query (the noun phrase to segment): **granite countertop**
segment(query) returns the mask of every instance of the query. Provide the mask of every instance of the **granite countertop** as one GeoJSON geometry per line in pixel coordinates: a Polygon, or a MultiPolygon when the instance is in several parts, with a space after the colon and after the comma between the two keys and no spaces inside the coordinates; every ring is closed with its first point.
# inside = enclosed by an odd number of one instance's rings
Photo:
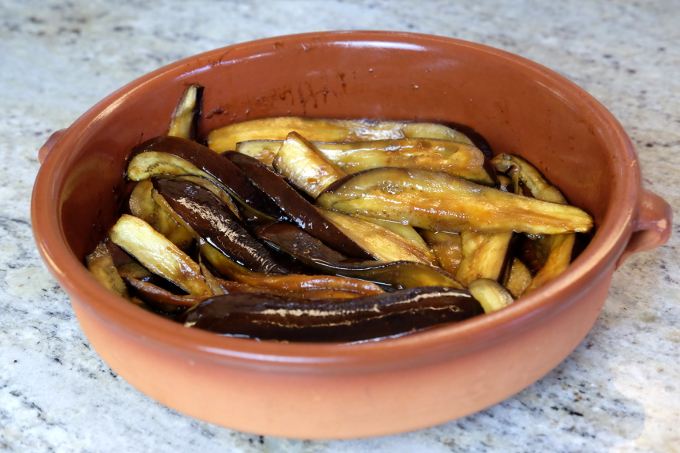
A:
{"type": "Polygon", "coordinates": [[[678,225],[666,246],[632,256],[616,273],[605,307],[587,337],[566,360],[539,381],[504,402],[473,415],[435,427],[399,435],[352,441],[289,440],[241,433],[192,419],[156,403],[116,375],[98,356],[80,330],[67,297],[40,261],[32,236],[29,209],[33,181],[39,169],[37,151],[53,131],[67,127],[89,107],[120,86],[156,68],[190,55],[239,42],[282,34],[335,29],[381,29],[429,33],[473,41],[517,53],[557,71],[587,90],[613,112],[631,137],[639,155],[645,185],[680,211],[680,41],[680,4],[674,0],[538,2],[497,0],[474,2],[385,0],[273,1],[120,0],[114,3],[98,0],[3,0],[0,6],[0,386],[0,450],[14,452],[213,452],[545,452],[680,452],[680,269],[678,225]]]}

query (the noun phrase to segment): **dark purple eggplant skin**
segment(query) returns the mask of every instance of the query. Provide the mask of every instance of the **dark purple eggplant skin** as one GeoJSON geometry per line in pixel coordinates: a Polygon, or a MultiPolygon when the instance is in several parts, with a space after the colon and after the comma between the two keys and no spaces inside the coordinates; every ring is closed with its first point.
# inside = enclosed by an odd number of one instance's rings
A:
{"type": "Polygon", "coordinates": [[[461,284],[452,276],[440,268],[416,262],[404,261],[382,262],[383,261],[350,259],[328,247],[304,231],[293,225],[284,223],[275,224],[257,227],[253,232],[257,237],[275,249],[291,256],[307,266],[323,273],[360,279],[378,284],[386,290],[397,290],[422,286],[441,286],[463,288],[461,284]]]}
{"type": "Polygon", "coordinates": [[[271,198],[291,220],[295,224],[330,247],[350,257],[368,260],[376,259],[367,251],[350,238],[318,212],[316,208],[280,176],[271,170],[265,165],[250,156],[233,151],[228,151],[221,154],[239,168],[261,189],[268,194],[271,198]]]}
{"type": "Polygon", "coordinates": [[[258,240],[251,236],[226,204],[210,191],[197,184],[185,180],[169,177],[153,177],[152,181],[154,189],[165,199],[173,210],[202,238],[236,262],[254,271],[266,273],[288,273],[274,259],[269,251],[258,240]]]}
{"type": "Polygon", "coordinates": [[[273,340],[295,342],[353,342],[402,335],[441,324],[459,322],[483,313],[482,307],[468,292],[445,287],[420,287],[390,293],[351,299],[322,299],[308,300],[265,294],[250,294],[246,293],[217,296],[205,300],[177,319],[187,327],[198,328],[224,335],[252,338],[262,340],[273,340]]]}
{"type": "Polygon", "coordinates": [[[196,142],[184,138],[169,136],[158,136],[138,145],[133,149],[130,160],[136,155],[143,152],[163,152],[185,160],[208,174],[223,184],[239,201],[264,215],[278,219],[285,219],[286,217],[278,206],[244,174],[242,170],[219,154],[196,142]]]}

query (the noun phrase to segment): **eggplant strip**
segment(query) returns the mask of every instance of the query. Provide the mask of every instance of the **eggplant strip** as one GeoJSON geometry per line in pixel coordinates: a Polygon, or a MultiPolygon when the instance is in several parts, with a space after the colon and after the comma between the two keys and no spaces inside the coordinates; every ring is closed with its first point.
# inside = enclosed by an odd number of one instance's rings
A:
{"type": "Polygon", "coordinates": [[[291,185],[315,198],[329,185],[346,175],[339,167],[329,160],[312,144],[295,132],[291,132],[283,142],[273,161],[273,168],[284,176],[291,185]]]}
{"type": "Polygon", "coordinates": [[[436,258],[429,250],[416,246],[412,242],[380,225],[375,223],[334,211],[319,208],[319,212],[379,261],[412,261],[430,265],[436,265],[436,258]]]}
{"type": "Polygon", "coordinates": [[[488,234],[475,232],[466,230],[461,233],[462,249],[464,257],[460,263],[455,275],[456,279],[466,286],[473,281],[482,278],[497,280],[500,278],[505,265],[511,239],[513,234],[512,232],[488,234]]]}
{"type": "Polygon", "coordinates": [[[375,259],[372,255],[344,233],[317,211],[316,207],[309,202],[278,175],[263,164],[253,158],[232,151],[223,154],[239,168],[259,187],[263,189],[273,201],[295,224],[333,249],[342,250],[347,255],[355,258],[366,259],[375,259]]]}
{"type": "Polygon", "coordinates": [[[166,201],[171,209],[200,237],[207,241],[234,260],[250,269],[260,272],[269,273],[286,273],[286,270],[276,263],[265,247],[249,234],[229,208],[218,197],[208,190],[189,181],[172,178],[156,178],[152,179],[154,188],[166,201]]]}
{"type": "Polygon", "coordinates": [[[576,234],[564,234],[560,235],[552,235],[549,239],[551,243],[550,247],[551,251],[546,262],[543,266],[534,276],[531,282],[522,294],[529,294],[555,278],[565,271],[571,262],[572,252],[576,237],[576,234]]]}
{"type": "MultiPolygon", "coordinates": [[[[500,154],[491,161],[499,171],[507,171],[514,183],[515,191],[519,191],[521,186],[527,187],[534,198],[561,204],[567,204],[567,200],[556,187],[548,183],[542,174],[530,163],[520,157],[508,154],[500,154]]],[[[534,276],[531,282],[522,293],[529,294],[554,279],[567,269],[571,262],[572,252],[575,241],[575,234],[562,234],[560,235],[552,235],[537,239],[539,248],[547,249],[547,257],[543,266],[534,276]]]]}
{"type": "Polygon", "coordinates": [[[457,232],[468,229],[489,233],[515,231],[536,234],[556,234],[570,232],[585,232],[592,228],[593,221],[589,215],[576,207],[542,201],[505,192],[470,182],[463,179],[428,170],[397,168],[379,168],[349,175],[330,186],[316,199],[319,206],[352,215],[358,214],[408,224],[415,227],[436,231],[457,232]]]}
{"type": "Polygon", "coordinates": [[[468,284],[468,290],[475,299],[480,303],[483,308],[485,313],[491,313],[506,307],[514,302],[512,295],[503,286],[493,279],[482,278],[473,281],[468,284]]]}
{"type": "Polygon", "coordinates": [[[160,175],[191,175],[205,177],[217,183],[233,196],[250,216],[255,216],[282,219],[286,217],[263,191],[256,187],[250,179],[236,166],[208,148],[195,142],[177,137],[159,136],[136,146],[133,151],[126,174],[129,179],[137,181],[160,175]]]}
{"type": "MultiPolygon", "coordinates": [[[[432,251],[420,234],[411,226],[389,221],[374,218],[360,215],[353,216],[353,218],[359,219],[376,224],[398,235],[416,247],[422,249],[426,255],[433,263],[438,262],[432,251]]],[[[324,210],[327,212],[335,212],[337,211],[332,211],[324,210]]]]}
{"type": "Polygon", "coordinates": [[[499,154],[492,159],[492,163],[499,172],[508,172],[513,182],[515,193],[521,193],[520,184],[525,185],[530,191],[534,198],[555,203],[563,204],[567,204],[567,201],[560,191],[554,186],[550,185],[536,168],[527,161],[518,156],[507,154],[499,154]]]}
{"type": "Polygon", "coordinates": [[[135,295],[145,303],[153,308],[167,313],[174,314],[182,313],[187,309],[196,305],[206,299],[207,296],[183,295],[177,295],[151,283],[129,277],[125,277],[125,281],[134,291],[135,295]]]}
{"type": "Polygon", "coordinates": [[[481,313],[481,307],[467,292],[443,287],[428,287],[351,299],[335,299],[305,300],[265,294],[239,294],[219,296],[207,299],[178,319],[187,327],[204,329],[221,334],[270,340],[306,342],[352,342],[405,334],[436,325],[461,321],[481,313]]]}
{"type": "Polygon", "coordinates": [[[210,191],[220,199],[232,212],[238,219],[242,220],[239,209],[233,199],[226,190],[225,190],[219,185],[215,183],[210,179],[204,177],[188,175],[178,176],[178,179],[186,180],[199,185],[210,191]]]}
{"type": "Polygon", "coordinates": [[[463,259],[462,242],[459,233],[434,232],[426,230],[422,230],[422,236],[430,248],[437,259],[441,268],[455,276],[463,259]]]}
{"type": "Polygon", "coordinates": [[[147,223],[136,217],[124,214],[119,219],[110,231],[110,237],[113,242],[135,257],[142,265],[152,272],[172,282],[190,294],[200,296],[210,296],[212,292],[202,276],[198,265],[175,245],[162,235],[156,231],[147,223]]]}
{"type": "Polygon", "coordinates": [[[199,254],[199,265],[201,269],[201,272],[212,291],[214,295],[220,295],[225,294],[224,289],[220,281],[208,268],[203,262],[202,255],[199,254]]]}
{"type": "Polygon", "coordinates": [[[352,298],[368,295],[369,293],[331,288],[308,288],[295,290],[287,289],[282,289],[260,286],[252,286],[247,284],[227,280],[219,279],[220,287],[224,294],[238,294],[242,293],[269,294],[305,299],[352,298]]]}
{"type": "Polygon", "coordinates": [[[465,288],[449,274],[437,267],[411,261],[393,261],[389,262],[348,260],[342,255],[326,246],[300,229],[288,224],[275,224],[267,226],[258,227],[255,231],[258,237],[281,251],[290,255],[305,264],[317,270],[327,274],[356,278],[377,283],[395,289],[412,288],[422,286],[445,286],[460,289],[465,288]]]}
{"type": "Polygon", "coordinates": [[[513,258],[509,272],[507,273],[503,284],[513,297],[517,298],[522,294],[532,281],[532,277],[531,273],[521,260],[517,258],[513,258]]]}
{"type": "Polygon", "coordinates": [[[179,100],[175,110],[173,113],[167,135],[179,137],[191,140],[195,140],[202,99],[203,87],[197,84],[191,84],[185,91],[179,100]]]}
{"type": "MultiPolygon", "coordinates": [[[[419,138],[406,138],[391,140],[378,140],[363,142],[333,143],[319,142],[310,143],[327,159],[348,174],[372,168],[385,167],[396,167],[419,168],[437,171],[466,179],[481,184],[491,186],[495,184],[495,170],[482,152],[475,146],[453,141],[419,138]]],[[[270,166],[274,166],[274,160],[283,142],[269,140],[239,142],[236,147],[236,151],[253,157],[270,166]]]]}
{"type": "Polygon", "coordinates": [[[131,299],[126,286],[123,280],[119,274],[114,264],[114,261],[105,243],[101,242],[97,246],[86,258],[86,263],[89,271],[93,276],[99,282],[112,292],[128,300],[131,299]]]}
{"type": "Polygon", "coordinates": [[[165,210],[155,202],[152,194],[153,188],[152,181],[147,179],[139,182],[132,191],[129,201],[129,206],[131,214],[141,219],[150,224],[153,228],[164,236],[182,250],[186,252],[193,242],[194,237],[191,231],[178,222],[165,210]]]}
{"type": "Polygon", "coordinates": [[[223,276],[239,283],[255,287],[262,287],[275,292],[315,290],[327,289],[364,295],[368,295],[382,293],[383,291],[378,285],[358,279],[327,275],[303,275],[299,274],[279,275],[273,275],[254,272],[234,262],[208,243],[202,242],[200,246],[202,254],[211,265],[223,276]]]}
{"type": "Polygon", "coordinates": [[[291,131],[295,131],[311,141],[328,142],[347,142],[421,137],[456,141],[468,144],[472,144],[469,138],[462,133],[440,124],[432,123],[418,123],[391,121],[345,120],[329,119],[319,119],[295,117],[278,117],[252,120],[233,124],[214,130],[208,136],[207,141],[210,148],[220,153],[236,149],[236,144],[243,141],[264,139],[279,140],[284,140],[291,131]]]}

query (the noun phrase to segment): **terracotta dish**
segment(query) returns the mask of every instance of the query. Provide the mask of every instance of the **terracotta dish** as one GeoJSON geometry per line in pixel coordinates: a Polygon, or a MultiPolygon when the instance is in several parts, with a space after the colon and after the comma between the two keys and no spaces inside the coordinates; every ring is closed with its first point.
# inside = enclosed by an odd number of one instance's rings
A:
{"type": "Polygon", "coordinates": [[[142,77],[105,98],[65,130],[54,135],[40,151],[42,166],[36,181],[31,205],[35,238],[46,265],[71,298],[79,323],[92,345],[113,370],[145,394],[178,411],[215,424],[252,433],[297,438],[354,438],[402,432],[446,422],[475,412],[502,401],[544,376],[576,347],[594,323],[606,299],[613,272],[628,255],[662,245],[671,233],[671,211],[665,200],[642,188],[638,161],[629,138],[612,114],[578,86],[540,65],[514,55],[477,44],[434,36],[384,32],[330,32],[279,37],[230,46],[185,59],[142,77]],[[172,110],[187,85],[196,82],[205,87],[200,136],[215,128],[242,120],[285,115],[336,118],[353,118],[459,122],[469,125],[486,137],[495,153],[515,153],[531,161],[578,206],[595,216],[596,231],[590,244],[561,277],[506,309],[455,324],[393,339],[353,344],[290,344],[224,337],[183,326],[147,312],[104,290],[89,274],[82,261],[115,221],[123,198],[129,190],[122,179],[126,158],[135,144],[166,132],[172,110]]]}

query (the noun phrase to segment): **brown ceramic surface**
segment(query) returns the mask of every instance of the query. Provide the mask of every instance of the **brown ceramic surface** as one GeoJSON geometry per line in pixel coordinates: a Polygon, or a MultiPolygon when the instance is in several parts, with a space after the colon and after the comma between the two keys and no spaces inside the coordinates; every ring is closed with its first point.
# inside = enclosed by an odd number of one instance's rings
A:
{"type": "Polygon", "coordinates": [[[536,381],[566,357],[588,332],[604,303],[615,267],[629,254],[662,245],[670,236],[670,208],[661,198],[641,188],[637,158],[623,129],[606,109],[580,88],[546,68],[507,53],[475,44],[432,36],[381,32],[335,32],[282,37],[236,45],[192,57],[146,75],[101,101],[41,150],[44,161],[34,189],[32,215],[35,237],[47,266],[72,298],[74,310],[85,334],[104,360],[120,375],[149,396],[186,414],[234,429],[277,436],[313,438],[340,438],[382,435],[433,425],[470,414],[500,401],[536,381]],[[186,85],[195,82],[206,86],[201,133],[232,122],[263,117],[289,115],[317,117],[451,121],[468,124],[486,137],[495,152],[519,153],[538,166],[575,204],[593,214],[597,227],[592,242],[562,277],[506,309],[457,324],[394,339],[350,345],[314,344],[283,344],[224,337],[184,327],[142,310],[105,291],[89,274],[81,262],[116,219],[121,201],[129,189],[121,182],[126,157],[135,143],[165,133],[171,112],[186,85]]]}

